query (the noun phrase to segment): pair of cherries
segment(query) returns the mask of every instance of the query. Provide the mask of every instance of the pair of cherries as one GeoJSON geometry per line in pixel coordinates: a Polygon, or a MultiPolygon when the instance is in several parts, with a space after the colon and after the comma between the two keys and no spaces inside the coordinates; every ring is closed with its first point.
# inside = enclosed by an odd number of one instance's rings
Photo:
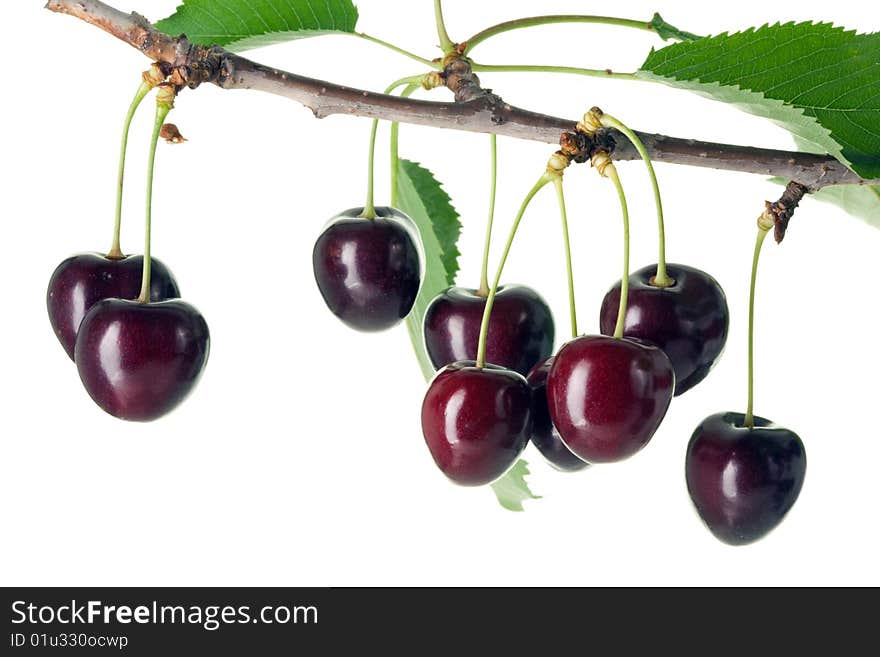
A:
{"type": "MultiPolygon", "coordinates": [[[[487,485],[504,474],[531,440],[550,463],[560,470],[581,470],[590,463],[615,462],[631,456],[647,444],[662,421],[673,395],[682,394],[704,379],[722,353],[730,324],[726,299],[718,283],[706,273],[683,265],[668,265],[671,286],[653,286],[654,266],[631,274],[623,339],[612,338],[620,295],[619,281],[603,300],[600,321],[602,335],[575,337],[553,357],[554,326],[551,312],[538,293],[524,286],[506,286],[497,292],[488,331],[486,367],[476,367],[474,360],[485,299],[467,288],[451,287],[432,301],[425,315],[424,334],[427,351],[438,372],[429,387],[422,405],[422,432],[436,464],[452,481],[465,485],[487,485]]],[[[697,427],[688,446],[685,469],[689,493],[701,518],[719,540],[740,545],[758,539],[778,524],[796,500],[805,474],[804,448],[796,434],[760,418],[746,428],[741,414],[725,413],[709,416],[697,427]]],[[[409,218],[395,209],[377,207],[376,218],[364,220],[358,207],[332,220],[314,245],[313,262],[317,284],[330,310],[348,325],[361,330],[380,330],[395,325],[409,313],[420,288],[422,266],[417,231],[409,218]]]]}
{"type": "Polygon", "coordinates": [[[143,256],[110,257],[95,253],[84,253],[67,258],[55,270],[48,285],[47,306],[51,325],[67,354],[74,360],[84,387],[95,402],[108,413],[122,419],[138,421],[152,421],[176,408],[194,388],[207,362],[210,341],[207,323],[195,307],[181,300],[178,284],[168,268],[154,257],[151,262],[150,299],[147,304],[136,301],[141,289],[143,264],[143,256]]]}

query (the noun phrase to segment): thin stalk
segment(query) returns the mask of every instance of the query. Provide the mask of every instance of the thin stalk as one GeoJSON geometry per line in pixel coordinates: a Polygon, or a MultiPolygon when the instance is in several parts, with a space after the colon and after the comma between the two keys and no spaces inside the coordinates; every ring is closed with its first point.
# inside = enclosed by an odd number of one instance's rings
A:
{"type": "Polygon", "coordinates": [[[124,180],[127,146],[131,122],[140,103],[149,92],[152,86],[143,81],[138,88],[126,114],[124,121],[120,148],[116,192],[115,218],[112,245],[106,257],[113,259],[120,259],[124,257],[120,243],[124,180]]]}
{"type": "Polygon", "coordinates": [[[149,303],[151,296],[150,292],[151,282],[151,233],[152,211],[152,197],[154,173],[155,156],[160,133],[162,127],[171,107],[163,103],[158,103],[150,145],[147,172],[146,208],[145,227],[145,239],[143,260],[142,286],[137,301],[141,303],[149,303]]]}
{"type": "Polygon", "coordinates": [[[618,26],[638,29],[648,31],[655,31],[650,21],[642,21],[612,17],[589,15],[545,15],[518,19],[505,22],[487,28],[470,37],[466,42],[465,55],[477,45],[497,35],[518,29],[536,26],[563,23],[586,23],[618,26]]]}
{"type": "MultiPolygon", "coordinates": [[[[375,217],[374,190],[374,173],[375,149],[379,119],[373,119],[371,129],[368,152],[367,195],[363,211],[359,217],[371,219],[375,217]]],[[[391,93],[397,88],[404,85],[410,85],[421,81],[422,76],[410,76],[396,81],[387,87],[384,92],[386,95],[391,93]]]]}
{"type": "Polygon", "coordinates": [[[485,367],[487,337],[490,318],[495,296],[498,288],[505,264],[518,228],[524,214],[530,202],[540,189],[553,179],[554,174],[545,173],[528,192],[515,218],[506,244],[504,248],[494,280],[485,304],[481,325],[476,362],[477,367],[485,367]]]}
{"type": "Polygon", "coordinates": [[[373,36],[365,33],[352,33],[352,35],[370,42],[377,44],[429,67],[436,69],[442,68],[441,62],[435,62],[404,49],[400,47],[373,36]]]}
{"type": "Polygon", "coordinates": [[[438,36],[440,43],[439,45],[445,55],[451,52],[455,49],[455,45],[450,38],[447,32],[443,16],[441,0],[434,0],[434,6],[435,20],[438,36]]]}
{"type": "Polygon", "coordinates": [[[607,175],[615,185],[619,198],[622,212],[623,228],[623,275],[621,281],[621,289],[617,320],[613,337],[622,338],[624,333],[625,319],[627,310],[628,294],[629,262],[629,214],[625,194],[614,164],[610,162],[605,170],[607,175]]]}
{"type": "Polygon", "coordinates": [[[487,296],[489,292],[488,273],[488,265],[495,210],[497,183],[497,137],[494,133],[490,135],[490,193],[488,214],[481,268],[480,285],[476,293],[479,296],[487,296]]]}
{"type": "Polygon", "coordinates": [[[674,283],[667,274],[665,244],[665,226],[661,196],[658,182],[651,159],[644,145],[635,132],[611,115],[603,114],[600,119],[604,126],[615,128],[627,137],[636,149],[646,167],[652,184],[657,215],[658,229],[658,261],[656,273],[650,284],[660,287],[668,287],[674,283]]]}
{"type": "MultiPolygon", "coordinates": [[[[396,208],[398,199],[397,189],[399,165],[399,122],[392,122],[390,130],[390,156],[391,206],[396,208]]],[[[408,84],[401,93],[401,97],[408,97],[421,85],[417,84],[408,84]]]]}
{"type": "MultiPolygon", "coordinates": [[[[559,73],[602,78],[636,80],[636,73],[629,73],[614,72],[609,69],[591,69],[575,67],[561,66],[529,65],[491,65],[472,63],[472,70],[476,72],[500,73],[507,72],[530,72],[559,73]]],[[[639,79],[645,81],[646,79],[639,79]]]]}
{"type": "Polygon", "coordinates": [[[762,246],[769,229],[759,227],[753,255],[750,285],[748,328],[748,397],[747,408],[743,424],[750,429],[754,429],[754,415],[753,411],[754,403],[754,316],[756,281],[759,258],[762,246]]]}
{"type": "Polygon", "coordinates": [[[567,281],[568,285],[571,331],[572,338],[578,337],[578,332],[574,285],[573,271],[567,214],[564,195],[562,176],[558,176],[554,179],[561,219],[564,249],[567,271],[567,281]]]}

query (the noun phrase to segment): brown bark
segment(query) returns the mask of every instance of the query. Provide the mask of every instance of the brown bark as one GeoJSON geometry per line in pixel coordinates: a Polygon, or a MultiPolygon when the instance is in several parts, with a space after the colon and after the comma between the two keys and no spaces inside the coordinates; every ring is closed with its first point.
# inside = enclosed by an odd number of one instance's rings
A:
{"type": "MultiPolygon", "coordinates": [[[[478,94],[467,100],[449,103],[435,102],[390,96],[335,84],[268,67],[216,47],[191,45],[184,37],[173,38],[154,29],[146,19],[137,14],[126,14],[98,0],[48,0],[47,9],[76,17],[100,28],[136,48],[171,72],[173,82],[193,87],[209,81],[225,89],[252,89],[287,97],[309,107],[318,119],[337,113],[444,128],[495,134],[556,144],[562,132],[575,129],[576,120],[553,117],[512,106],[493,94],[478,94]]],[[[713,143],[638,132],[649,153],[655,161],[773,176],[795,181],[811,192],[827,186],[842,184],[880,184],[880,180],[866,181],[832,157],[735,145],[713,143]]],[[[613,148],[612,158],[619,160],[638,159],[639,155],[627,140],[608,130],[603,137],[613,148]]]]}

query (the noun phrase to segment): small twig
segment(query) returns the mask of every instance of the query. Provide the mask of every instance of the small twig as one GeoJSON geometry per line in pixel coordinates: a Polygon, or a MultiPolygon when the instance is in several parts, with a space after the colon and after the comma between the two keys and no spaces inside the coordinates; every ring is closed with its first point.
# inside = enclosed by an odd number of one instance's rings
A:
{"type": "MultiPolygon", "coordinates": [[[[207,81],[225,89],[252,89],[287,97],[309,107],[318,119],[334,114],[346,114],[428,126],[494,134],[549,143],[557,142],[562,131],[572,131],[575,121],[550,116],[511,106],[491,92],[479,93],[468,82],[454,92],[462,97],[458,102],[444,103],[395,97],[343,86],[271,68],[216,47],[193,45],[184,37],[173,38],[155,29],[141,15],[124,13],[97,0],[48,0],[47,9],[76,17],[102,29],[136,48],[167,70],[173,84],[194,88],[207,81]]],[[[834,184],[880,184],[880,180],[864,180],[833,157],[810,154],[713,143],[636,132],[653,161],[705,167],[779,177],[796,181],[811,192],[834,184]]],[[[616,160],[639,159],[636,149],[613,130],[603,130],[595,137],[616,160]]]]}
{"type": "Polygon", "coordinates": [[[810,191],[807,188],[797,182],[791,181],[787,185],[782,195],[777,201],[772,203],[768,201],[765,202],[765,213],[773,218],[774,230],[774,238],[777,243],[781,243],[785,236],[789,222],[802,198],[810,191]]]}

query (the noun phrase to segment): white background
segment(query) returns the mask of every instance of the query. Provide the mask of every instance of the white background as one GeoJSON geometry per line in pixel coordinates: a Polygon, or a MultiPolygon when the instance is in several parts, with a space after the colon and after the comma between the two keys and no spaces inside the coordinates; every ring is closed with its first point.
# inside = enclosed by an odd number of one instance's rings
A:
{"type": "MultiPolygon", "coordinates": [[[[673,403],[652,443],[630,461],[563,476],[548,468],[530,448],[531,486],[544,497],[519,514],[501,510],[489,489],[456,488],[437,471],[420,436],[419,412],[424,386],[403,326],[382,334],[353,334],[326,310],[313,282],[310,257],[313,241],[331,214],[363,202],[368,121],[343,116],[316,121],[308,110],[279,97],[207,87],[181,95],[171,118],[190,140],[185,146],[160,146],[154,209],[154,252],[174,270],[186,299],[199,307],[212,327],[211,361],[196,392],[177,412],[153,424],[125,424],[94,406],[48,326],[44,289],[54,266],[70,253],[109,248],[118,137],[122,117],[147,63],[137,51],[78,21],[42,10],[42,2],[15,2],[3,7],[7,60],[2,112],[2,319],[0,323],[0,583],[10,585],[322,585],[879,584],[877,373],[880,365],[875,334],[880,323],[876,265],[880,232],[824,203],[803,202],[782,248],[767,241],[757,292],[757,412],[800,433],[808,451],[808,474],[800,499],[783,524],[759,544],[734,549],[717,542],[700,523],[688,499],[683,476],[684,449],[695,425],[711,412],[745,409],[747,285],[756,216],[781,190],[760,177],[658,164],[667,212],[669,261],[689,263],[713,273],[727,292],[732,314],[728,351],[706,382],[673,403]]],[[[642,83],[532,74],[495,74],[481,79],[512,103],[573,119],[596,103],[640,130],[790,149],[788,134],[763,120],[685,92],[642,83]]],[[[620,274],[619,213],[613,188],[584,166],[566,174],[582,331],[595,332],[601,295],[620,274]]],[[[403,126],[401,155],[424,163],[444,182],[464,220],[460,283],[476,286],[487,195],[487,137],[403,126]]],[[[473,52],[481,63],[554,63],[633,71],[658,39],[649,33],[581,25],[538,28],[504,35],[473,52]]],[[[868,2],[683,3],[629,2],[623,14],[647,19],[658,8],[670,22],[697,33],[715,33],[778,20],[822,18],[864,31],[880,30],[880,10],[868,2]]],[[[419,64],[351,37],[324,37],[253,51],[253,58],[297,72],[379,91],[398,77],[424,72],[419,64]]],[[[533,285],[554,307],[560,341],[567,337],[566,293],[555,198],[549,188],[532,204],[504,279],[533,285]]],[[[436,40],[430,2],[360,1],[360,29],[432,57],[436,40]]],[[[492,265],[520,199],[543,169],[552,146],[501,139],[498,226],[492,265]]],[[[596,3],[546,2],[448,0],[445,14],[452,38],[462,39],[494,22],[535,13],[601,12],[596,3]]],[[[145,103],[132,132],[123,248],[140,251],[144,166],[153,103],[145,103]]],[[[652,197],[640,163],[619,166],[633,206],[633,268],[654,262],[656,245],[652,197]]],[[[382,127],[377,172],[378,202],[387,202],[387,129],[382,127]]],[[[115,2],[156,19],[173,11],[176,1],[115,2]]]]}

